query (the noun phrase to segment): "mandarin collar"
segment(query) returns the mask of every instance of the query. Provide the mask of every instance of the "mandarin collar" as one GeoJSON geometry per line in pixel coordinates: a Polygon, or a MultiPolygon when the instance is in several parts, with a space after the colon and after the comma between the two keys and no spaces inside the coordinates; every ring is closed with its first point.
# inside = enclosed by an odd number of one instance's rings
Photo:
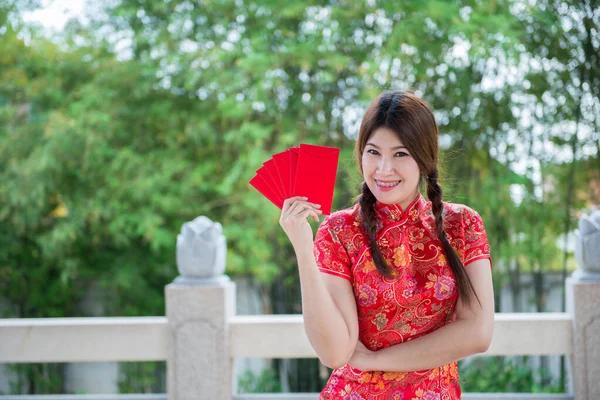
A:
{"type": "Polygon", "coordinates": [[[398,204],[386,204],[376,201],[375,208],[377,214],[385,226],[390,223],[400,222],[408,216],[412,219],[418,218],[419,212],[423,207],[426,202],[420,192],[415,199],[411,202],[405,210],[398,204]]]}

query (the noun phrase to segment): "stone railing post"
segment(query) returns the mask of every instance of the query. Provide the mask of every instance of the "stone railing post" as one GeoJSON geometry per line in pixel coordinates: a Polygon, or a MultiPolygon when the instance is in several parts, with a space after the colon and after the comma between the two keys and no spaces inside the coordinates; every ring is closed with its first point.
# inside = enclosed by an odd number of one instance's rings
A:
{"type": "Polygon", "coordinates": [[[180,276],[165,288],[166,302],[166,312],[170,333],[167,366],[167,388],[169,400],[195,400],[202,399],[231,400],[233,392],[233,365],[229,350],[229,328],[228,323],[235,310],[235,284],[224,274],[226,255],[226,244],[221,225],[202,216],[184,224],[177,238],[177,264],[180,276]]]}
{"type": "Polygon", "coordinates": [[[573,354],[570,360],[571,386],[576,399],[581,400],[600,399],[600,335],[600,209],[589,216],[584,214],[579,221],[579,235],[577,239],[575,256],[580,267],[566,282],[567,304],[567,310],[573,318],[573,331],[574,345],[573,354]]]}

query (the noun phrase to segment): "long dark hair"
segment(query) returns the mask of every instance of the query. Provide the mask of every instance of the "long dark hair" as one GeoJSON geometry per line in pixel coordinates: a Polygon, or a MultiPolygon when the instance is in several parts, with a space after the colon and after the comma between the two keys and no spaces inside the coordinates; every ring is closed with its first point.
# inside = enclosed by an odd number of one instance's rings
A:
{"type": "MultiPolygon", "coordinates": [[[[442,188],[438,181],[438,127],[431,109],[428,103],[411,93],[399,91],[390,91],[382,94],[373,101],[367,110],[362,121],[355,150],[359,167],[362,173],[362,155],[368,141],[373,132],[382,126],[395,132],[416,162],[419,167],[420,172],[427,185],[427,196],[431,203],[439,238],[442,243],[448,261],[457,283],[460,297],[466,304],[470,304],[472,298],[477,296],[470,280],[457,254],[449,242],[444,228],[442,194],[442,188]]],[[[376,241],[377,223],[375,212],[376,199],[364,181],[362,191],[358,198],[364,229],[369,237],[372,256],[377,269],[384,277],[391,278],[394,271],[387,263],[376,241]]]]}

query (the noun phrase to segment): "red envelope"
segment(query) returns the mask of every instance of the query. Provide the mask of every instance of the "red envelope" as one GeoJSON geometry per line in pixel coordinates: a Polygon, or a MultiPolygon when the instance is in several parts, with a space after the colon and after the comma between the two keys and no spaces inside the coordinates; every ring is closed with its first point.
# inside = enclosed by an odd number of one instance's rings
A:
{"type": "Polygon", "coordinates": [[[278,197],[275,194],[273,190],[270,186],[257,171],[257,175],[252,178],[249,183],[262,194],[270,201],[279,208],[282,209],[283,205],[283,201],[278,197]]]}
{"type": "Polygon", "coordinates": [[[292,193],[292,184],[293,180],[290,174],[291,164],[290,166],[292,155],[291,157],[291,152],[288,148],[286,151],[279,153],[273,155],[273,159],[280,179],[282,184],[281,191],[285,193],[283,193],[285,199],[291,197],[292,193]]]}
{"type": "Polygon", "coordinates": [[[282,201],[287,198],[284,190],[283,189],[283,184],[281,179],[280,179],[278,171],[274,159],[269,159],[263,163],[263,167],[270,177],[270,181],[272,182],[271,187],[277,195],[282,201]]]}
{"type": "Polygon", "coordinates": [[[296,176],[296,172],[298,159],[300,151],[300,147],[293,147],[289,149],[290,153],[290,170],[289,174],[290,180],[290,196],[292,196],[294,192],[294,188],[296,176]]]}
{"type": "Polygon", "coordinates": [[[273,177],[265,166],[264,163],[256,172],[257,175],[262,178],[263,182],[267,185],[271,192],[272,196],[276,198],[279,201],[277,202],[282,204],[284,199],[279,193],[279,191],[277,188],[279,184],[273,178],[273,177]]]}
{"type": "Polygon", "coordinates": [[[321,205],[322,214],[329,215],[331,212],[331,208],[337,171],[340,149],[332,147],[321,146],[305,144],[301,144],[299,151],[298,162],[296,168],[296,176],[293,195],[308,197],[308,201],[321,205]]]}

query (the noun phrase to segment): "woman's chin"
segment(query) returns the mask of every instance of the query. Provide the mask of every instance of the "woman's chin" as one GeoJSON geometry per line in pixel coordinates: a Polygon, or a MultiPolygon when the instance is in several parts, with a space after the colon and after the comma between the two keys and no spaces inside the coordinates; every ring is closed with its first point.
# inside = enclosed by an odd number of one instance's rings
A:
{"type": "Polygon", "coordinates": [[[383,192],[379,191],[379,192],[375,194],[376,199],[381,203],[386,204],[396,204],[401,203],[404,197],[404,196],[389,192],[383,192]]]}
{"type": "MultiPolygon", "coordinates": [[[[380,203],[389,205],[393,204],[397,204],[405,206],[409,205],[415,198],[418,194],[418,192],[414,193],[404,193],[406,192],[401,190],[385,191],[378,190],[373,194],[380,203]]],[[[395,189],[401,189],[396,187],[395,189]]]]}

